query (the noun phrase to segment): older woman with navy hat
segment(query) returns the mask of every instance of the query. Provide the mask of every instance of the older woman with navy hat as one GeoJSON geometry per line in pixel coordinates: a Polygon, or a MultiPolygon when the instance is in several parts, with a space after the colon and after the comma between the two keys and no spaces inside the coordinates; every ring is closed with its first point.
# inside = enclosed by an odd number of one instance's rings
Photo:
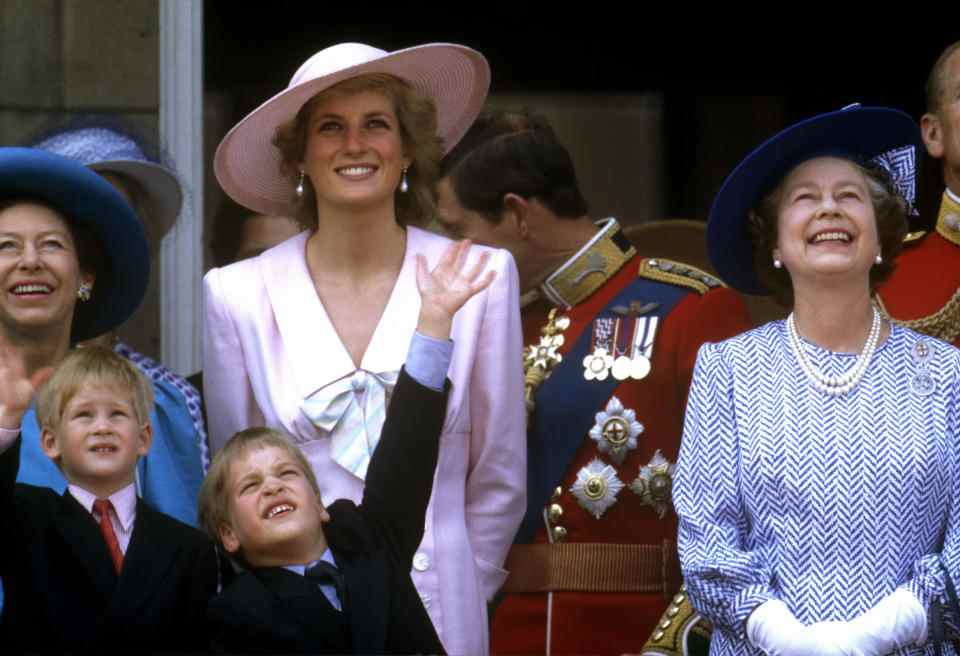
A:
{"type": "Polygon", "coordinates": [[[793,308],[789,317],[700,350],[689,399],[673,497],[680,520],[678,545],[690,601],[715,624],[710,654],[915,654],[956,651],[928,635],[950,582],[960,576],[960,422],[960,352],[947,344],[882,320],[871,298],[875,287],[887,275],[905,232],[921,140],[912,118],[893,109],[853,106],[792,125],[756,149],[731,173],[714,202],[708,224],[709,251],[716,269],[735,289],[752,294],[771,293],[793,308]]]}
{"type": "MultiPolygon", "coordinates": [[[[361,498],[370,456],[376,448],[390,395],[416,325],[420,304],[416,283],[419,258],[433,267],[452,242],[416,226],[432,219],[434,186],[441,156],[461,138],[480,110],[489,84],[489,67],[481,54],[458,44],[431,44],[390,52],[360,43],[340,43],[315,53],[295,73],[288,87],[248,115],[224,137],[213,162],[221,186],[236,202],[260,213],[297,217],[306,231],[256,257],[208,272],[205,281],[204,388],[212,447],[221,447],[234,432],[257,424],[283,429],[301,449],[314,469],[324,501],[361,498]]],[[[453,351],[448,374],[452,388],[440,445],[440,459],[421,543],[411,564],[414,583],[448,654],[488,653],[486,605],[507,577],[502,565],[524,510],[526,444],[517,271],[509,253],[474,246],[469,257],[473,260],[486,250],[495,281],[458,312],[449,341],[432,346],[453,351]]]]}

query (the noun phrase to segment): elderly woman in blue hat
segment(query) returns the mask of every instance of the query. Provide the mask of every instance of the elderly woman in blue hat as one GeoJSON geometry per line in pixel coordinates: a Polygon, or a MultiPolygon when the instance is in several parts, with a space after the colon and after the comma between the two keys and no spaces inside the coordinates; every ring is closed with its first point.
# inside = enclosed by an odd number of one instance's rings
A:
{"type": "Polygon", "coordinates": [[[960,574],[960,421],[960,353],[952,346],[883,320],[871,298],[876,285],[888,275],[906,229],[921,134],[910,116],[891,109],[854,106],[806,120],[779,133],[750,154],[728,178],[712,206],[708,227],[709,252],[716,269],[733,287],[750,294],[772,294],[793,308],[789,317],[700,350],[690,393],[673,497],[680,520],[678,545],[688,593],[693,606],[715,624],[710,654],[889,654],[956,653],[953,646],[928,636],[949,586],[960,574]]]}
{"type": "MultiPolygon", "coordinates": [[[[152,381],[155,397],[155,409],[151,416],[154,435],[150,454],[138,463],[137,482],[139,494],[161,511],[191,525],[196,525],[196,504],[207,455],[206,438],[199,393],[188,381],[163,365],[125,344],[112,329],[88,341],[113,349],[136,364],[152,381]]],[[[152,149],[118,126],[89,121],[62,127],[36,140],[34,147],[68,158],[86,166],[108,181],[132,206],[145,231],[151,256],[157,256],[162,238],[173,226],[180,211],[183,196],[179,182],[171,169],[145,154],[152,149]]],[[[62,485],[62,478],[49,471],[48,483],[55,487],[62,485]]]]}

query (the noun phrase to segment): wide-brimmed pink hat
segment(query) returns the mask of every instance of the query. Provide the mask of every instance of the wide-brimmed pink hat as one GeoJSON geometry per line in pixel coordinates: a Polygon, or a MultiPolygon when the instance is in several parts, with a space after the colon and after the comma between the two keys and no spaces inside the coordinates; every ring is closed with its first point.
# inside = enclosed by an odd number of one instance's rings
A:
{"type": "Polygon", "coordinates": [[[225,192],[238,203],[260,213],[295,216],[298,211],[293,201],[293,183],[281,171],[281,153],[272,142],[278,126],[294,118],[303,105],[318,93],[344,80],[369,73],[386,73],[405,80],[421,93],[432,99],[436,105],[438,131],[447,152],[457,143],[473,122],[485,102],[490,80],[489,66],[482,54],[465,46],[440,43],[417,46],[390,53],[368,45],[357,43],[342,43],[324,49],[310,57],[294,74],[287,88],[264,103],[238,123],[224,138],[217,149],[214,160],[215,174],[225,192]]]}

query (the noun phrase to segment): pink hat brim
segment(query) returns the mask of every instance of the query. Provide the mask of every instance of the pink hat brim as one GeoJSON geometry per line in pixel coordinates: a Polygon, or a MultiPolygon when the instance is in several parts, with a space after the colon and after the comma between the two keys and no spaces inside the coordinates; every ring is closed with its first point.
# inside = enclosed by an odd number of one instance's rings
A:
{"type": "MultiPolygon", "coordinates": [[[[223,190],[236,202],[257,212],[272,215],[296,216],[292,181],[281,173],[281,153],[272,142],[277,127],[295,117],[300,108],[316,94],[346,79],[369,73],[387,73],[407,81],[416,89],[433,100],[436,106],[438,134],[443,140],[445,151],[449,151],[464,135],[482,108],[489,88],[490,72],[486,59],[477,51],[455,44],[436,43],[423,45],[393,52],[325,74],[299,81],[305,68],[323,52],[316,54],[299,70],[288,88],[272,97],[234,126],[218,146],[214,159],[214,172],[223,190]]],[[[355,43],[357,48],[372,51],[370,47],[355,43]]],[[[334,48],[355,44],[342,44],[334,48]]]]}

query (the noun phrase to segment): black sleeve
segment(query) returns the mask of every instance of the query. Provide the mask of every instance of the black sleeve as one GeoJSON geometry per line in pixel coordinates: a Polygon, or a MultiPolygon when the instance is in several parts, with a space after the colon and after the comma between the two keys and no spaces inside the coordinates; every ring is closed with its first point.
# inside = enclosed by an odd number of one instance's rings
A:
{"type": "Polygon", "coordinates": [[[423,536],[426,511],[432,491],[433,481],[438,459],[439,440],[443,425],[450,385],[448,380],[443,391],[437,392],[417,382],[403,369],[393,392],[380,440],[369,465],[360,511],[393,549],[400,562],[409,565],[423,536]]]}

